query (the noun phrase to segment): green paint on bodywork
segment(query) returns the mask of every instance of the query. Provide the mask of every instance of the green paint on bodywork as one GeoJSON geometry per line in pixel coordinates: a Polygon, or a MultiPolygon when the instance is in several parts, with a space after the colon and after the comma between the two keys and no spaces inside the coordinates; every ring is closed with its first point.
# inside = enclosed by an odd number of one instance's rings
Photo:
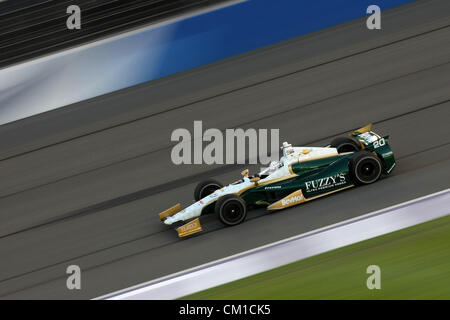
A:
{"type": "Polygon", "coordinates": [[[335,156],[297,163],[292,165],[293,172],[298,175],[288,179],[279,181],[251,189],[245,192],[240,196],[248,203],[254,203],[258,201],[265,201],[272,203],[279,200],[300,189],[301,189],[305,198],[310,198],[343,188],[352,185],[348,172],[348,161],[352,154],[343,154],[335,156]]]}
{"type": "MultiPolygon", "coordinates": [[[[292,172],[298,175],[291,178],[256,187],[246,191],[240,196],[245,200],[247,204],[266,203],[273,203],[300,189],[306,199],[315,197],[353,185],[352,181],[349,174],[349,160],[353,157],[354,153],[345,153],[334,156],[315,159],[309,161],[299,162],[291,165],[292,172]]],[[[360,134],[352,135],[363,144],[365,151],[374,152],[382,162],[383,168],[383,174],[389,174],[395,165],[395,159],[388,142],[389,136],[381,137],[371,131],[360,134]]]]}
{"type": "MultiPolygon", "coordinates": [[[[354,184],[349,174],[349,160],[353,157],[354,153],[350,152],[322,158],[299,162],[291,165],[291,169],[295,176],[268,184],[255,187],[244,192],[240,195],[248,206],[266,206],[275,202],[287,196],[292,193],[301,189],[304,197],[308,199],[319,196],[351,186],[354,184]]],[[[364,145],[364,150],[375,153],[381,161],[383,166],[383,174],[389,174],[395,166],[395,160],[394,155],[388,143],[389,136],[381,137],[372,131],[368,131],[360,134],[351,134],[352,137],[364,145]]],[[[214,212],[215,201],[203,209],[202,214],[214,212]]]]}

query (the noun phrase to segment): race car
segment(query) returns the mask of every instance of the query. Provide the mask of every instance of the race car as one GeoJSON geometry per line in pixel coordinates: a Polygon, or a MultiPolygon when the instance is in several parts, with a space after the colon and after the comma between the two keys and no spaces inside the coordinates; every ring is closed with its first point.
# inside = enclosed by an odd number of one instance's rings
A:
{"type": "Polygon", "coordinates": [[[242,223],[245,219],[249,210],[259,207],[265,207],[269,210],[279,210],[319,198],[351,187],[370,184],[376,182],[381,176],[390,174],[395,166],[395,160],[394,155],[388,142],[389,136],[382,137],[371,130],[372,125],[370,124],[352,132],[348,137],[338,137],[331,141],[330,145],[323,147],[294,147],[285,141],[281,147],[283,154],[280,160],[271,162],[269,167],[250,177],[248,168],[241,172],[242,178],[226,186],[215,180],[208,180],[200,182],[195,189],[194,194],[195,203],[182,210],[180,203],[160,213],[159,218],[167,225],[179,224],[188,221],[176,229],[180,238],[200,232],[202,228],[199,217],[208,214],[215,214],[222,223],[227,226],[232,226],[242,223]]]}

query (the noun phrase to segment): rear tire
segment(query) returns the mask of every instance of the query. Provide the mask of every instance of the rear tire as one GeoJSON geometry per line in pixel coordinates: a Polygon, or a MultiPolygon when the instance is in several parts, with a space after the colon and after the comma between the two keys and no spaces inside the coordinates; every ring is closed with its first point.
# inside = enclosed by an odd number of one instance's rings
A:
{"type": "Polygon", "coordinates": [[[337,137],[331,141],[330,146],[337,149],[338,153],[351,152],[356,152],[360,150],[361,150],[361,146],[356,140],[349,137],[337,137]]]}
{"type": "Polygon", "coordinates": [[[236,195],[230,194],[231,195],[226,195],[222,197],[216,202],[215,207],[215,211],[218,216],[220,221],[224,224],[228,226],[233,226],[239,224],[245,220],[247,214],[247,210],[245,201],[240,197],[236,195]]]}
{"type": "Polygon", "coordinates": [[[223,185],[219,182],[215,180],[210,179],[201,182],[197,185],[194,191],[194,197],[195,201],[198,201],[214,192],[214,191],[223,187],[223,185]]]}
{"type": "Polygon", "coordinates": [[[376,181],[380,178],[382,171],[382,164],[380,160],[377,156],[370,152],[366,151],[362,151],[355,153],[353,157],[349,160],[349,173],[351,178],[355,185],[359,185],[370,184],[376,181]]]}

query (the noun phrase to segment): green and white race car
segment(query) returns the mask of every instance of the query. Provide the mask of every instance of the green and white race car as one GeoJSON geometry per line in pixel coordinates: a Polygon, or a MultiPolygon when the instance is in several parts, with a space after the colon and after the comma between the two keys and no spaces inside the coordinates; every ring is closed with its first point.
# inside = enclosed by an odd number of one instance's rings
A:
{"type": "Polygon", "coordinates": [[[241,173],[243,178],[226,186],[215,180],[207,180],[199,183],[194,192],[195,203],[182,210],[179,203],[159,214],[160,220],[169,225],[183,221],[189,222],[177,228],[178,236],[183,237],[202,231],[199,217],[208,214],[215,214],[222,223],[228,226],[237,225],[245,220],[248,210],[262,206],[270,210],[277,210],[286,208],[312,200],[342,190],[356,186],[374,183],[384,174],[389,174],[395,166],[395,158],[388,142],[389,136],[382,137],[371,130],[371,124],[350,133],[350,137],[339,137],[335,139],[327,147],[294,147],[286,142],[282,145],[283,155],[280,161],[273,161],[268,168],[254,175],[249,176],[248,168],[241,173]]]}

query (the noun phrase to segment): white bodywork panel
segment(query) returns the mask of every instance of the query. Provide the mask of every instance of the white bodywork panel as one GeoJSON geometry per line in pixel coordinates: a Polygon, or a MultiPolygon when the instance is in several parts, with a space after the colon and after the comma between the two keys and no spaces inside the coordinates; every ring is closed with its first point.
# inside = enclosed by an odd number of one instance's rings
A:
{"type": "Polygon", "coordinates": [[[202,209],[212,202],[225,195],[238,193],[242,190],[253,186],[255,182],[250,182],[250,178],[244,177],[243,180],[238,183],[229,185],[217,190],[211,194],[205,197],[179,212],[171,217],[169,217],[163,222],[169,225],[175,222],[179,221],[183,221],[200,216],[202,209]]]}
{"type": "MultiPolygon", "coordinates": [[[[311,160],[315,158],[331,156],[338,154],[336,148],[322,147],[293,147],[285,142],[283,145],[283,156],[279,162],[272,162],[270,167],[260,172],[260,174],[268,174],[268,176],[258,182],[261,183],[266,183],[272,180],[290,176],[292,175],[289,170],[289,166],[294,163],[311,160]]],[[[251,182],[249,178],[245,177],[238,182],[231,184],[219,189],[172,216],[167,218],[164,222],[165,224],[170,225],[178,221],[185,221],[200,216],[203,208],[225,195],[232,194],[237,194],[246,189],[252,188],[256,183],[251,182]]]]}

